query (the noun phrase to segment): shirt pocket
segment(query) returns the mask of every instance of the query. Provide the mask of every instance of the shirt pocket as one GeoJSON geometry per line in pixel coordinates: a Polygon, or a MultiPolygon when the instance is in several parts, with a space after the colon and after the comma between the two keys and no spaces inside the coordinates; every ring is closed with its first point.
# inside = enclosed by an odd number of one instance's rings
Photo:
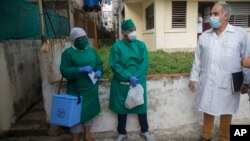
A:
{"type": "Polygon", "coordinates": [[[220,68],[226,72],[230,72],[236,68],[240,67],[241,53],[241,49],[239,44],[235,42],[231,41],[229,41],[223,45],[223,49],[220,56],[220,63],[221,61],[220,68]]]}
{"type": "Polygon", "coordinates": [[[229,42],[224,43],[223,47],[223,51],[226,57],[227,56],[235,56],[235,54],[240,50],[237,50],[237,44],[236,43],[232,41],[227,41],[229,42]]]}

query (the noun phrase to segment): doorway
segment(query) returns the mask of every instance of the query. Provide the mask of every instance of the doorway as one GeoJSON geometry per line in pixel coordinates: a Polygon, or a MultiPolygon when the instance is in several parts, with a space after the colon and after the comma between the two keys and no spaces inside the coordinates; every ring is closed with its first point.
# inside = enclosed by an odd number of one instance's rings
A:
{"type": "Polygon", "coordinates": [[[203,22],[203,32],[211,28],[209,24],[209,20],[211,8],[212,8],[215,2],[199,2],[198,5],[198,12],[202,14],[203,22]]]}

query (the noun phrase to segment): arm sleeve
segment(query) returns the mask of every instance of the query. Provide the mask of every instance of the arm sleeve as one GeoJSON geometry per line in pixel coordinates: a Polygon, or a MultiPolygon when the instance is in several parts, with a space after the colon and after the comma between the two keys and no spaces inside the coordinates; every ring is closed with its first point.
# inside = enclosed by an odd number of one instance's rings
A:
{"type": "Polygon", "coordinates": [[[61,58],[60,71],[63,77],[64,77],[68,80],[70,80],[74,79],[80,75],[78,68],[79,67],[74,67],[71,62],[70,58],[71,58],[68,52],[64,51],[61,58]]]}
{"type": "Polygon", "coordinates": [[[136,76],[140,77],[141,76],[146,75],[148,70],[148,51],[146,46],[143,42],[142,44],[142,51],[141,49],[142,55],[142,61],[139,67],[137,68],[139,68],[137,72],[136,71],[136,76]]]}
{"type": "Polygon", "coordinates": [[[94,51],[96,55],[96,65],[94,69],[96,71],[101,71],[102,75],[104,74],[103,67],[103,62],[100,57],[98,53],[94,50],[94,51]]]}
{"type": "MultiPolygon", "coordinates": [[[[243,33],[242,32],[243,37],[243,41],[242,46],[241,56],[244,58],[245,57],[249,57],[250,55],[250,42],[246,32],[242,29],[243,33]]],[[[245,84],[249,84],[250,80],[250,69],[248,68],[243,68],[242,71],[243,69],[243,74],[244,78],[243,83],[245,84]]]]}
{"type": "Polygon", "coordinates": [[[116,77],[117,78],[122,81],[128,81],[129,77],[133,76],[121,66],[120,61],[121,57],[122,57],[120,52],[118,50],[116,45],[113,45],[110,51],[110,59],[109,57],[110,61],[109,59],[110,63],[110,66],[113,72],[116,77]]]}
{"type": "Polygon", "coordinates": [[[199,79],[200,70],[201,62],[201,57],[200,53],[201,55],[200,49],[201,45],[199,40],[198,47],[196,49],[195,56],[192,67],[190,78],[191,81],[198,81],[199,79]]]}

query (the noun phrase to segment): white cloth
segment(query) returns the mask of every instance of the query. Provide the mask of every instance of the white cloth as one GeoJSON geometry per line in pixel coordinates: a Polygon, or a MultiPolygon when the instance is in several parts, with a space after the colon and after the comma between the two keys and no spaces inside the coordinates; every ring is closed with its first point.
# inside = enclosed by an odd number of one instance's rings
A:
{"type": "Polygon", "coordinates": [[[134,87],[130,86],[130,89],[129,89],[127,97],[125,101],[125,107],[129,109],[131,109],[135,107],[143,104],[144,102],[144,90],[141,84],[138,84],[134,87]]]}
{"type": "Polygon", "coordinates": [[[232,94],[231,79],[231,72],[237,72],[242,70],[245,76],[244,79],[244,83],[248,83],[250,79],[248,74],[250,69],[242,69],[240,63],[241,59],[245,56],[250,56],[250,43],[246,32],[241,28],[232,26],[229,23],[223,33],[219,36],[217,36],[213,29],[209,29],[202,34],[199,39],[198,46],[195,53],[195,58],[191,72],[190,80],[194,81],[198,81],[198,87],[196,92],[198,108],[200,111],[205,112],[212,115],[231,114],[237,112],[239,105],[240,94],[232,94]]]}
{"type": "Polygon", "coordinates": [[[89,72],[88,75],[94,85],[96,83],[98,79],[94,77],[95,73],[93,70],[90,74],[89,72]]]}
{"type": "Polygon", "coordinates": [[[203,31],[203,18],[202,17],[198,17],[198,21],[197,30],[198,33],[202,33],[203,31]]]}
{"type": "Polygon", "coordinates": [[[86,32],[81,28],[77,27],[73,28],[72,28],[70,33],[70,37],[73,42],[76,38],[83,36],[86,36],[86,32]]]}

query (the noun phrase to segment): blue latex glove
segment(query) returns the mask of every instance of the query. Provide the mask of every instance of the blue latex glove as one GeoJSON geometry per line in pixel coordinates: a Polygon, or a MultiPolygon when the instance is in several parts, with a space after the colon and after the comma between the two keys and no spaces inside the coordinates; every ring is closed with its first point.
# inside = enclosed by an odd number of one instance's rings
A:
{"type": "Polygon", "coordinates": [[[90,66],[82,66],[84,67],[79,67],[79,72],[86,73],[91,73],[93,70],[94,69],[90,66]]]}
{"type": "Polygon", "coordinates": [[[101,71],[96,71],[94,77],[95,78],[100,78],[101,76],[101,71]]]}
{"type": "Polygon", "coordinates": [[[129,79],[129,81],[133,88],[134,87],[138,84],[139,79],[135,76],[131,76],[129,79]]]}

